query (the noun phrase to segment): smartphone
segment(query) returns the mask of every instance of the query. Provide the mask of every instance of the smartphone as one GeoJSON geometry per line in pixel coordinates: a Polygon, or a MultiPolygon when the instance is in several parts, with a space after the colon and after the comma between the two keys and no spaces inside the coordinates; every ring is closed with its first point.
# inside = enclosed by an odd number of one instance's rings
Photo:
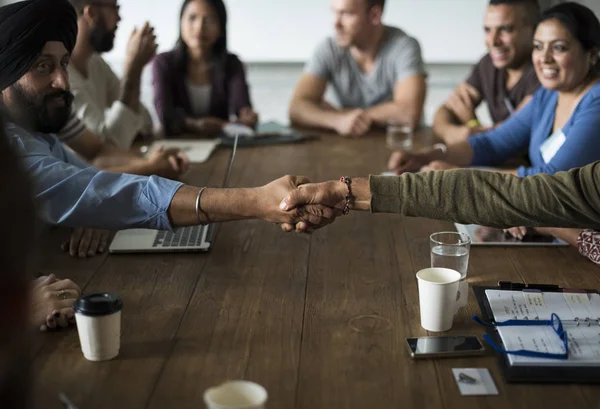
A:
{"type": "Polygon", "coordinates": [[[485,353],[485,348],[476,336],[441,336],[437,337],[406,338],[406,344],[412,359],[437,358],[465,356],[481,355],[485,353]]]}

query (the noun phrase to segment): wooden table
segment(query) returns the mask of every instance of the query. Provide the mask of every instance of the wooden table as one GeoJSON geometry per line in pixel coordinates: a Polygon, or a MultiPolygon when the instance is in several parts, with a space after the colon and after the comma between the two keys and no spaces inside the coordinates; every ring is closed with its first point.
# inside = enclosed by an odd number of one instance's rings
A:
{"type": "MultiPolygon", "coordinates": [[[[600,408],[600,387],[575,385],[508,385],[502,379],[495,357],[490,353],[485,357],[412,361],[404,348],[405,337],[428,335],[420,326],[415,272],[429,265],[429,234],[452,228],[451,223],[354,212],[311,236],[282,233],[278,227],[258,220],[222,224],[214,246],[209,254],[114,255],[85,260],[72,259],[58,250],[56,232],[49,236],[41,257],[45,271],[72,278],[88,291],[116,291],[124,301],[121,355],[114,361],[94,364],[83,359],[75,329],[39,335],[35,346],[36,408],[60,408],[56,393],[64,390],[80,409],[203,408],[202,391],[227,379],[248,379],[264,385],[269,393],[268,408],[328,409],[349,408],[600,408]],[[489,367],[501,395],[490,397],[461,397],[450,372],[453,367],[489,367]]],[[[318,180],[382,172],[389,154],[381,134],[362,139],[346,139],[330,136],[303,144],[239,149],[231,180],[232,186],[261,185],[285,174],[302,174],[318,180]]],[[[494,284],[501,280],[553,283],[569,287],[600,288],[600,270],[571,248],[472,248],[468,275],[471,284],[494,284]]],[[[230,152],[222,148],[206,163],[195,167],[184,181],[198,185],[220,185],[230,152]]],[[[478,311],[473,294],[469,294],[469,305],[457,315],[451,334],[484,333],[469,317],[478,311]]]]}

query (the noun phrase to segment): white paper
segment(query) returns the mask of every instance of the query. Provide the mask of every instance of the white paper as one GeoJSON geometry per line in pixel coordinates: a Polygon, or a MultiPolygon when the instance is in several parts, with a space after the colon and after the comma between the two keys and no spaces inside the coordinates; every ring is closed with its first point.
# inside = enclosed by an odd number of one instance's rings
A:
{"type": "MultiPolygon", "coordinates": [[[[596,320],[600,319],[600,294],[549,292],[543,293],[543,304],[532,302],[531,293],[516,291],[486,290],[486,294],[496,322],[500,322],[512,319],[521,320],[549,320],[552,313],[556,313],[563,323],[563,329],[568,333],[569,355],[569,360],[547,359],[508,355],[509,363],[513,365],[584,366],[600,366],[600,327],[595,320],[593,325],[587,326],[585,322],[586,318],[596,320]],[[580,325],[576,326],[576,319],[580,320],[580,325]],[[584,298],[588,303],[583,302],[584,298]]],[[[496,327],[506,350],[517,350],[521,349],[553,353],[564,353],[564,346],[562,341],[550,325],[541,325],[539,326],[504,326],[496,327]]]]}
{"type": "Polygon", "coordinates": [[[499,395],[498,390],[488,369],[486,368],[453,368],[452,372],[460,392],[462,396],[487,395],[499,395]],[[461,372],[462,373],[476,380],[474,384],[459,381],[461,372]]]}
{"type": "Polygon", "coordinates": [[[154,142],[149,151],[152,152],[162,145],[166,148],[164,149],[177,148],[186,153],[189,158],[191,163],[203,163],[208,159],[214,150],[220,143],[220,139],[203,140],[173,139],[158,140],[154,142]]]}
{"type": "Polygon", "coordinates": [[[545,307],[544,297],[542,293],[540,292],[524,292],[524,295],[527,302],[530,307],[545,307]]]}

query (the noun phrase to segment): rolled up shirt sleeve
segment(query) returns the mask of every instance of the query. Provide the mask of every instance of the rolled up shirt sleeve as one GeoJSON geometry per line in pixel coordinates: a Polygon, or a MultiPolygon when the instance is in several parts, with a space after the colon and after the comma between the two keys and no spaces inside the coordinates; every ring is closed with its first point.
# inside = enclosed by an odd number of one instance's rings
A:
{"type": "Polygon", "coordinates": [[[35,138],[11,138],[12,145],[20,155],[26,169],[29,173],[34,185],[34,196],[39,205],[41,219],[50,224],[72,227],[100,228],[114,230],[133,228],[148,228],[162,230],[173,230],[167,212],[174,195],[183,184],[155,176],[148,177],[102,171],[88,165],[63,148],[55,137],[55,143],[42,141],[35,138]]]}
{"type": "Polygon", "coordinates": [[[120,100],[122,83],[109,66],[100,56],[93,55],[89,63],[89,77],[86,81],[75,69],[70,69],[71,89],[75,97],[73,104],[78,116],[85,124],[88,129],[94,133],[101,136],[119,147],[128,149],[144,126],[145,117],[143,112],[136,112],[120,100]],[[101,92],[97,87],[102,87],[101,92]]]}

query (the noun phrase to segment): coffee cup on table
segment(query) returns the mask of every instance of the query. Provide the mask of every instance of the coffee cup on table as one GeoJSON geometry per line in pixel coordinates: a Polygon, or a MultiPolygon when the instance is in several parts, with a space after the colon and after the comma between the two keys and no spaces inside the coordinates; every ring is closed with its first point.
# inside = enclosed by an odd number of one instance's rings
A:
{"type": "Polygon", "coordinates": [[[121,313],[123,305],[121,298],[115,294],[109,293],[96,293],[79,297],[73,305],[82,351],[85,358],[91,361],[103,361],[112,359],[118,356],[120,347],[121,327],[121,313]]]}
{"type": "Polygon", "coordinates": [[[419,271],[416,275],[418,282],[420,312],[421,322],[421,326],[428,331],[441,332],[450,330],[452,326],[454,316],[460,307],[459,300],[459,282],[461,279],[461,274],[455,270],[444,268],[427,268],[419,271]]]}
{"type": "Polygon", "coordinates": [[[207,389],[204,394],[204,400],[208,409],[264,409],[268,396],[267,392],[264,387],[256,383],[248,381],[228,381],[218,386],[207,389]]]}

